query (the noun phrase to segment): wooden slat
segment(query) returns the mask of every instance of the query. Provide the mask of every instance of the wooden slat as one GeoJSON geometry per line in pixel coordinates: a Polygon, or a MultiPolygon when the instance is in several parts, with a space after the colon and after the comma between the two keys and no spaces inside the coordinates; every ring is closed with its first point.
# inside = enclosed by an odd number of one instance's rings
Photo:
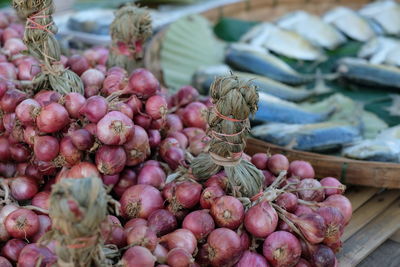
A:
{"type": "Polygon", "coordinates": [[[387,267],[396,267],[400,266],[400,243],[389,240],[383,243],[383,244],[364,259],[361,263],[356,266],[359,267],[372,267],[376,266],[387,267]]]}
{"type": "Polygon", "coordinates": [[[355,211],[372,197],[381,189],[378,188],[368,187],[355,186],[348,188],[345,193],[345,195],[350,201],[352,205],[353,211],[354,212],[355,211]]]}
{"type": "Polygon", "coordinates": [[[343,242],[348,239],[354,234],[366,225],[373,219],[378,216],[392,203],[400,196],[400,190],[388,190],[380,194],[377,194],[357,210],[353,214],[350,224],[346,226],[344,234],[342,236],[342,240],[343,242]]]}
{"type": "Polygon", "coordinates": [[[339,262],[339,266],[355,266],[359,263],[369,254],[392,235],[396,231],[399,229],[400,225],[399,223],[400,219],[400,199],[393,203],[379,216],[374,219],[367,225],[352,236],[345,242],[341,251],[338,255],[339,262]]]}
{"type": "Polygon", "coordinates": [[[246,150],[250,155],[259,152],[265,152],[269,151],[273,154],[278,153],[284,154],[291,160],[301,159],[310,162],[314,168],[318,177],[322,177],[331,176],[336,177],[346,184],[350,184],[361,185],[384,188],[400,188],[400,181],[399,177],[400,169],[400,164],[376,162],[369,161],[353,160],[341,157],[330,156],[313,153],[294,150],[284,148],[255,139],[249,138],[247,141],[247,146],[246,150]]]}
{"type": "Polygon", "coordinates": [[[390,238],[390,239],[399,243],[400,243],[400,230],[399,230],[393,234],[390,238]]]}

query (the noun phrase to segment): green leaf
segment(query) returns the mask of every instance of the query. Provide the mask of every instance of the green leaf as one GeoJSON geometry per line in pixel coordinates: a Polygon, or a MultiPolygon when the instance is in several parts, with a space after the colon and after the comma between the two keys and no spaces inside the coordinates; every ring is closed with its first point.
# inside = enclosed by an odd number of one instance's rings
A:
{"type": "Polygon", "coordinates": [[[219,21],[214,27],[214,32],[217,36],[219,38],[225,41],[230,42],[234,42],[239,41],[239,40],[243,34],[247,32],[250,28],[259,23],[260,22],[250,21],[245,21],[237,19],[225,17],[224,17],[219,20],[219,21]]]}

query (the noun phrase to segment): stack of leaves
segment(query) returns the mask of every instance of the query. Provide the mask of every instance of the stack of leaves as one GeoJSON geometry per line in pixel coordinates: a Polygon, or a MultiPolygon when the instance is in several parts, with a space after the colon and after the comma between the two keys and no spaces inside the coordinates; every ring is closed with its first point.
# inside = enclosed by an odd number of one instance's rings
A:
{"type": "Polygon", "coordinates": [[[20,17],[26,19],[24,38],[24,42],[27,47],[30,54],[40,61],[41,67],[41,72],[37,75],[33,81],[33,85],[37,90],[50,88],[60,93],[65,94],[72,92],[78,92],[83,94],[83,85],[78,75],[64,67],[60,60],[61,56],[60,47],[58,42],[55,37],[57,28],[53,21],[52,15],[54,11],[53,0],[13,0],[13,6],[20,17]]]}
{"type": "Polygon", "coordinates": [[[109,68],[114,66],[118,66],[124,68],[130,73],[133,69],[143,67],[143,61],[144,51],[143,45],[145,42],[152,34],[151,18],[149,13],[146,9],[138,7],[134,5],[129,4],[116,11],[114,20],[110,26],[110,30],[112,41],[109,57],[107,64],[109,68]]]}
{"type": "Polygon", "coordinates": [[[110,198],[107,194],[101,179],[96,177],[75,179],[67,178],[54,185],[51,193],[49,215],[52,221],[52,230],[47,233],[43,238],[45,240],[57,240],[56,251],[59,266],[109,266],[110,262],[106,259],[109,257],[111,250],[105,247],[100,231],[101,223],[106,219],[108,202],[110,198]]]}
{"type": "Polygon", "coordinates": [[[214,105],[207,118],[209,127],[208,134],[211,139],[208,153],[201,154],[191,162],[191,166],[193,174],[198,179],[204,180],[215,174],[223,168],[228,176],[230,189],[234,195],[251,197],[260,191],[264,178],[263,174],[250,162],[242,159],[243,151],[246,145],[246,136],[250,130],[250,126],[248,117],[257,111],[258,95],[256,88],[250,81],[243,81],[234,75],[230,76],[217,78],[212,85],[210,89],[210,94],[214,105]]]}

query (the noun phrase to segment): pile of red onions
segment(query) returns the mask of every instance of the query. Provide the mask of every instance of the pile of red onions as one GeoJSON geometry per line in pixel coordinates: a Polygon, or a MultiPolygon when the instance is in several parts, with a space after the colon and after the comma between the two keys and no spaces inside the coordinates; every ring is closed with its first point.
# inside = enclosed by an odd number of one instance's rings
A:
{"type": "Polygon", "coordinates": [[[98,177],[110,190],[110,194],[121,204],[120,217],[109,215],[101,225],[101,234],[105,243],[117,246],[123,253],[119,263],[123,266],[239,266],[338,266],[334,255],[341,247],[340,238],[352,215],[350,200],[343,196],[344,186],[332,176],[317,180],[313,167],[307,162],[299,160],[291,162],[283,155],[254,154],[250,161],[264,173],[264,194],[261,193],[246,201],[231,196],[227,186],[227,178],[222,171],[201,184],[188,174],[186,179],[167,182],[167,177],[178,168],[188,166],[187,153],[197,156],[207,146],[206,111],[210,104],[209,99],[200,97],[197,90],[190,86],[185,86],[172,95],[167,93],[152,73],[145,69],[137,69],[129,74],[120,67],[107,68],[108,49],[101,47],[95,47],[62,59],[62,63],[81,76],[85,89],[85,94],[70,93],[63,96],[56,92],[43,90],[33,95],[27,94],[16,80],[31,80],[40,71],[37,60],[22,53],[24,46],[20,29],[13,16],[0,12],[0,35],[3,46],[0,65],[0,184],[0,266],[34,266],[40,259],[42,267],[55,263],[54,242],[45,246],[36,242],[52,227],[48,214],[51,185],[65,178],[98,177]],[[5,187],[10,194],[5,200],[5,187]]]}

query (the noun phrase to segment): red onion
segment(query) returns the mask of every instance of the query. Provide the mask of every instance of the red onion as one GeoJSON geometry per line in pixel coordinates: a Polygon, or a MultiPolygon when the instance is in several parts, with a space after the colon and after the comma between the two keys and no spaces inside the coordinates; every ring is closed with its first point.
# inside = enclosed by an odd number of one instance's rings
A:
{"type": "Polygon", "coordinates": [[[118,111],[124,114],[132,120],[134,115],[132,110],[130,106],[128,104],[121,102],[118,102],[114,103],[109,107],[111,111],[118,111]]]}
{"type": "Polygon", "coordinates": [[[16,166],[16,175],[21,176],[21,175],[25,175],[26,171],[27,168],[29,164],[26,162],[20,162],[22,163],[18,163],[16,166]]]}
{"type": "Polygon", "coordinates": [[[202,129],[194,127],[183,128],[182,132],[188,137],[190,143],[193,139],[204,138],[202,137],[206,136],[205,131],[202,129]]]}
{"type": "Polygon", "coordinates": [[[159,130],[149,130],[148,132],[149,144],[151,148],[155,148],[159,147],[159,146],[161,142],[161,135],[159,130]]]}
{"type": "Polygon", "coordinates": [[[57,259],[57,258],[47,247],[39,245],[40,244],[34,243],[33,244],[29,244],[24,247],[21,252],[18,258],[18,266],[21,267],[44,267],[51,266],[56,263],[57,259]]]}
{"type": "Polygon", "coordinates": [[[177,184],[176,182],[170,182],[165,185],[162,192],[163,197],[167,200],[172,200],[174,197],[175,192],[177,184]]]}
{"type": "Polygon", "coordinates": [[[39,134],[39,132],[35,127],[31,126],[27,126],[24,130],[23,136],[24,134],[24,139],[25,143],[29,144],[31,146],[35,145],[34,144],[35,137],[39,134]]]}
{"type": "Polygon", "coordinates": [[[18,177],[16,177],[10,180],[9,184],[10,186],[11,196],[18,201],[28,200],[29,199],[33,198],[38,191],[38,186],[36,182],[33,178],[22,176],[18,177]]]}
{"type": "Polygon", "coordinates": [[[35,156],[38,160],[45,161],[50,161],[54,159],[59,153],[59,145],[58,141],[55,137],[49,136],[36,136],[34,142],[34,152],[35,156]]]}
{"type": "Polygon", "coordinates": [[[168,107],[166,99],[162,96],[158,95],[154,95],[149,98],[146,102],[145,107],[146,113],[149,115],[155,120],[159,119],[165,116],[168,110],[168,107]]]}
{"type": "Polygon", "coordinates": [[[279,230],[286,231],[292,233],[294,233],[293,229],[288,225],[285,221],[279,220],[277,228],[279,230]]]}
{"type": "Polygon", "coordinates": [[[185,181],[178,184],[175,189],[175,192],[173,200],[170,200],[173,204],[177,206],[176,209],[184,208],[188,209],[192,208],[199,203],[200,198],[202,189],[201,185],[195,182],[187,181],[185,181]]]}
{"type": "Polygon", "coordinates": [[[14,86],[11,82],[6,80],[7,79],[0,78],[0,98],[2,98],[4,94],[5,94],[7,90],[9,90],[11,86],[14,87],[14,86]]]}
{"type": "Polygon", "coordinates": [[[38,215],[39,223],[39,231],[33,236],[31,240],[34,242],[38,242],[41,237],[48,231],[51,229],[52,223],[50,218],[46,215],[38,215]]]}
{"type": "Polygon", "coordinates": [[[1,256],[0,257],[0,266],[5,267],[12,267],[12,264],[5,258],[1,256]]]}
{"type": "Polygon", "coordinates": [[[296,195],[292,193],[288,192],[286,192],[282,194],[278,196],[278,197],[276,200],[276,204],[278,205],[289,212],[293,212],[297,209],[297,205],[298,199],[296,195]]]}
{"type": "Polygon", "coordinates": [[[150,128],[152,120],[153,119],[149,116],[145,114],[137,114],[133,119],[133,120],[135,124],[140,126],[145,129],[146,129],[150,128]]]}
{"type": "Polygon", "coordinates": [[[187,127],[195,127],[203,129],[206,129],[207,123],[206,119],[205,118],[205,114],[207,111],[207,107],[203,104],[199,102],[193,102],[188,105],[185,108],[182,115],[182,120],[183,124],[187,127]]]}
{"type": "Polygon", "coordinates": [[[212,204],[215,200],[216,199],[226,194],[225,193],[219,186],[214,185],[204,189],[201,195],[200,202],[201,207],[204,209],[210,209],[212,204]]]}
{"type": "Polygon", "coordinates": [[[165,126],[166,121],[165,118],[161,118],[157,120],[152,120],[151,122],[150,129],[159,130],[163,129],[165,126]]]}
{"type": "Polygon", "coordinates": [[[351,218],[352,214],[352,206],[350,201],[345,197],[341,195],[335,194],[337,195],[332,195],[325,199],[326,200],[318,205],[322,206],[327,206],[336,207],[342,214],[344,218],[344,222],[346,226],[349,222],[351,218]]]}
{"type": "Polygon", "coordinates": [[[122,266],[127,267],[154,267],[155,265],[156,259],[149,250],[143,247],[139,246],[135,246],[130,248],[123,254],[121,261],[122,266]]]}
{"type": "Polygon", "coordinates": [[[95,165],[91,163],[87,162],[81,162],[71,168],[68,173],[68,177],[70,178],[74,178],[93,177],[101,177],[95,165]]]}
{"type": "Polygon", "coordinates": [[[179,148],[180,146],[180,145],[179,141],[174,138],[170,137],[167,137],[161,142],[160,147],[160,153],[161,157],[164,157],[168,149],[173,148],[171,147],[179,148]]]}
{"type": "Polygon", "coordinates": [[[19,103],[15,110],[15,113],[18,119],[22,124],[26,125],[30,125],[34,123],[36,118],[40,112],[41,107],[39,103],[33,99],[26,99],[19,103]]]}
{"type": "Polygon", "coordinates": [[[14,112],[19,103],[20,103],[27,98],[27,94],[17,89],[8,89],[2,97],[0,101],[0,108],[5,112],[10,112],[8,113],[14,112]]]}
{"type": "Polygon", "coordinates": [[[260,237],[264,238],[270,234],[275,231],[278,223],[278,216],[274,208],[266,201],[262,201],[262,202],[253,206],[246,212],[244,220],[244,224],[247,231],[256,237],[260,237]]]}
{"type": "Polygon", "coordinates": [[[244,230],[239,228],[240,230],[237,232],[241,240],[241,245],[243,250],[248,250],[250,247],[250,238],[248,233],[244,230]]]}
{"type": "Polygon", "coordinates": [[[186,251],[185,249],[181,248],[174,248],[168,252],[167,258],[167,262],[169,266],[174,267],[190,267],[194,266],[194,260],[191,254],[186,251]]]}
{"type": "Polygon", "coordinates": [[[97,168],[102,174],[111,175],[117,174],[123,170],[126,162],[126,155],[124,150],[122,146],[111,146],[105,145],[96,151],[96,156],[95,160],[96,162],[97,168]]]}
{"type": "Polygon", "coordinates": [[[159,209],[152,212],[148,218],[148,224],[150,228],[151,229],[155,232],[157,236],[162,236],[167,234],[175,230],[178,226],[177,221],[175,217],[172,213],[167,210],[163,209],[159,209]]]}
{"type": "Polygon", "coordinates": [[[203,141],[203,138],[199,138],[191,141],[190,142],[188,149],[188,150],[192,155],[197,156],[201,153],[203,152],[207,145],[207,142],[203,141]]]}
{"type": "Polygon", "coordinates": [[[325,196],[328,196],[336,194],[343,194],[345,189],[345,186],[339,182],[336,178],[330,177],[326,177],[321,180],[320,181],[320,182],[322,186],[331,187],[337,187],[337,189],[335,188],[324,188],[325,196]]]}
{"type": "Polygon", "coordinates": [[[141,127],[137,125],[134,125],[133,128],[134,134],[132,138],[126,143],[124,144],[124,148],[127,156],[127,160],[126,165],[129,166],[133,166],[145,161],[146,159],[150,154],[151,153],[150,148],[149,139],[147,134],[145,130],[141,127]]]}
{"type": "Polygon", "coordinates": [[[311,213],[303,214],[299,216],[289,213],[285,213],[285,216],[297,226],[309,243],[314,244],[319,243],[323,241],[325,237],[326,227],[324,220],[321,216],[316,213],[311,213]]]}
{"type": "Polygon", "coordinates": [[[177,102],[176,105],[180,106],[184,106],[195,101],[196,101],[199,96],[199,94],[197,90],[193,87],[189,85],[188,85],[180,88],[178,92],[176,94],[176,98],[177,102]]]}
{"type": "Polygon", "coordinates": [[[0,162],[5,162],[10,160],[11,158],[10,144],[9,143],[8,138],[4,137],[5,136],[0,136],[0,162]]]}
{"type": "Polygon", "coordinates": [[[166,177],[166,175],[164,172],[160,167],[154,166],[148,165],[150,166],[144,166],[139,173],[138,178],[138,184],[146,184],[151,185],[157,188],[163,188],[166,177]]]}
{"type": "Polygon", "coordinates": [[[74,72],[78,75],[81,76],[83,72],[85,72],[90,67],[88,62],[86,58],[80,55],[72,55],[68,60],[67,64],[73,72],[74,72]]]}
{"type": "Polygon", "coordinates": [[[4,29],[2,36],[3,43],[7,41],[8,39],[15,38],[21,38],[21,37],[17,30],[14,29],[10,27],[8,27],[4,29]]]}
{"type": "Polygon", "coordinates": [[[128,87],[130,93],[133,93],[139,97],[139,98],[146,99],[155,94],[159,88],[159,82],[151,72],[145,69],[140,68],[133,71],[129,78],[129,82],[128,87]]]}
{"type": "Polygon", "coordinates": [[[54,133],[64,128],[69,122],[69,115],[66,109],[61,105],[57,103],[52,103],[44,107],[43,107],[40,113],[36,119],[36,123],[39,130],[46,133],[54,133]]]}
{"type": "Polygon", "coordinates": [[[55,174],[57,170],[55,165],[51,162],[42,161],[35,159],[34,162],[34,164],[37,169],[41,175],[53,175],[55,174]]]}
{"type": "MultiPolygon", "coordinates": [[[[5,257],[9,260],[13,262],[15,262],[17,261],[21,251],[27,244],[27,243],[22,240],[18,239],[11,239],[7,241],[7,242],[3,247],[1,250],[1,255],[5,257]]],[[[0,266],[4,266],[1,264],[1,260],[0,262],[0,266]]]]}
{"type": "Polygon", "coordinates": [[[33,80],[33,79],[37,74],[41,72],[41,67],[40,69],[39,63],[35,58],[31,57],[27,57],[22,60],[18,65],[18,79],[21,80],[33,80]]]}
{"type": "Polygon", "coordinates": [[[94,145],[94,139],[93,135],[89,134],[91,133],[85,129],[80,129],[76,130],[70,134],[70,137],[73,144],[76,148],[83,151],[88,150],[94,145]]]}
{"type": "Polygon", "coordinates": [[[43,90],[39,92],[34,96],[34,100],[35,100],[43,107],[48,105],[52,103],[58,103],[59,99],[60,101],[61,96],[58,92],[54,91],[43,90]]]}
{"type": "Polygon", "coordinates": [[[136,245],[145,247],[151,251],[152,251],[156,248],[157,242],[157,238],[156,234],[152,229],[147,226],[143,225],[140,225],[133,228],[128,232],[127,237],[127,244],[130,245],[136,245]]]}
{"type": "Polygon", "coordinates": [[[124,225],[124,229],[127,234],[130,230],[131,229],[137,226],[142,225],[147,226],[148,224],[147,220],[140,218],[134,218],[132,219],[131,219],[124,225]]]}
{"type": "Polygon", "coordinates": [[[4,222],[7,216],[14,211],[19,209],[19,207],[13,204],[8,204],[4,206],[3,206],[1,210],[0,211],[0,225],[4,225],[4,222]]]}
{"type": "Polygon", "coordinates": [[[168,114],[166,117],[166,125],[165,130],[169,133],[179,132],[183,130],[183,126],[182,122],[179,117],[175,114],[168,114]]]}
{"type": "Polygon", "coordinates": [[[333,251],[328,247],[323,245],[318,245],[316,249],[314,250],[312,254],[312,258],[313,266],[318,267],[334,267],[335,265],[335,255],[333,251]]]}
{"type": "Polygon", "coordinates": [[[273,183],[276,178],[272,173],[266,170],[262,170],[262,172],[264,176],[264,187],[267,187],[273,183]]]}
{"type": "Polygon", "coordinates": [[[166,244],[169,250],[171,250],[175,248],[181,248],[187,251],[188,253],[193,254],[197,246],[197,242],[196,238],[192,232],[186,229],[178,229],[173,232],[168,234],[161,237],[160,242],[166,244]]]}
{"type": "Polygon", "coordinates": [[[0,28],[3,29],[7,28],[8,24],[9,26],[10,20],[5,12],[3,13],[4,12],[0,13],[0,28]]]}
{"type": "Polygon", "coordinates": [[[294,214],[297,216],[299,216],[303,214],[313,213],[313,211],[310,207],[303,205],[298,205],[296,210],[294,214]]]}
{"type": "Polygon", "coordinates": [[[235,232],[229,229],[225,228],[219,228],[214,230],[209,234],[206,245],[207,257],[212,266],[232,266],[240,260],[243,251],[240,238],[235,232]]]}
{"type": "Polygon", "coordinates": [[[60,147],[60,152],[59,152],[62,159],[63,166],[71,167],[75,165],[81,161],[82,156],[82,152],[76,147],[74,145],[71,138],[67,136],[62,139],[61,138],[60,147]]]}
{"type": "Polygon", "coordinates": [[[126,240],[126,234],[119,221],[117,218],[111,215],[108,215],[106,221],[104,221],[101,225],[101,234],[104,239],[105,244],[111,244],[115,245],[119,248],[125,247],[127,243],[126,240]]]}
{"type": "Polygon", "coordinates": [[[103,144],[112,145],[122,145],[131,139],[134,133],[134,126],[132,120],[124,114],[120,112],[116,111],[112,111],[107,114],[97,123],[97,127],[96,134],[99,139],[103,144]]]}
{"type": "Polygon", "coordinates": [[[133,115],[135,115],[141,111],[143,107],[143,104],[141,100],[135,95],[131,95],[129,99],[126,102],[127,105],[132,109],[133,115]]]}
{"type": "Polygon", "coordinates": [[[293,234],[283,231],[278,231],[269,235],[265,240],[263,244],[263,254],[272,266],[293,266],[299,261],[301,254],[301,246],[299,241],[293,234]]]}
{"type": "Polygon", "coordinates": [[[207,210],[198,210],[190,213],[185,217],[182,223],[182,228],[190,230],[195,236],[198,240],[202,240],[206,238],[210,232],[214,230],[215,226],[214,220],[213,219],[207,210]]]}
{"type": "Polygon", "coordinates": [[[0,77],[7,80],[16,80],[17,78],[17,76],[16,69],[12,63],[6,62],[0,62],[0,77]]]}
{"type": "Polygon", "coordinates": [[[284,155],[280,154],[274,154],[276,155],[272,155],[268,160],[267,164],[269,171],[270,171],[275,175],[280,175],[278,174],[282,171],[287,171],[289,168],[289,162],[287,158],[284,155]]]}
{"type": "Polygon", "coordinates": [[[258,169],[263,170],[267,169],[268,155],[265,153],[257,153],[252,156],[251,161],[258,169]]]}
{"type": "Polygon", "coordinates": [[[134,185],[126,190],[123,194],[120,200],[122,213],[123,217],[131,218],[138,217],[146,219],[153,211],[163,208],[163,199],[159,191],[155,188],[149,185],[134,185]]]}
{"type": "Polygon", "coordinates": [[[296,160],[292,162],[291,161],[289,168],[289,172],[292,176],[297,177],[301,179],[308,178],[313,178],[315,177],[315,173],[313,168],[311,164],[308,162],[300,160],[296,160]]]}
{"type": "MultiPolygon", "coordinates": [[[[3,115],[3,125],[5,129],[6,134],[11,134],[13,131],[15,127],[16,123],[16,117],[15,113],[8,113],[3,115]]],[[[11,141],[10,138],[9,141],[11,141]]]]}
{"type": "Polygon", "coordinates": [[[244,216],[244,208],[241,202],[237,198],[230,196],[221,196],[212,203],[210,212],[215,221],[218,226],[227,228],[231,229],[235,229],[243,222],[244,216]]]}
{"type": "Polygon", "coordinates": [[[183,133],[179,132],[168,133],[168,137],[171,137],[175,139],[179,142],[180,146],[182,149],[186,149],[188,145],[188,138],[183,133]]]}
{"type": "Polygon", "coordinates": [[[218,186],[222,189],[224,190],[227,188],[228,180],[228,179],[224,171],[221,172],[216,174],[212,176],[206,181],[204,185],[208,187],[213,186],[218,186]]]}
{"type": "Polygon", "coordinates": [[[169,167],[173,170],[177,169],[179,166],[183,165],[183,164],[185,160],[185,153],[181,148],[171,147],[166,152],[163,158],[163,160],[167,163],[169,167]]]}
{"type": "Polygon", "coordinates": [[[6,40],[3,46],[3,49],[5,53],[9,56],[15,55],[20,53],[25,50],[27,50],[27,48],[21,39],[17,38],[11,38],[7,40],[6,40]]]}
{"type": "Polygon", "coordinates": [[[90,97],[98,94],[101,88],[102,88],[103,82],[105,78],[104,74],[100,71],[96,69],[87,69],[86,71],[82,73],[81,77],[85,90],[85,97],[90,97]]]}
{"type": "Polygon", "coordinates": [[[3,224],[5,223],[0,223],[0,242],[5,242],[9,240],[10,238],[10,236],[6,229],[5,225],[3,224]]]}
{"type": "Polygon", "coordinates": [[[298,195],[300,199],[308,201],[315,201],[319,202],[324,200],[325,197],[324,190],[321,185],[317,180],[308,178],[301,180],[301,181],[297,186],[298,191],[298,195]]]}
{"type": "Polygon", "coordinates": [[[21,208],[10,213],[6,218],[4,223],[8,232],[12,237],[21,239],[28,238],[32,237],[39,229],[39,221],[38,216],[33,211],[21,208]]]}
{"type": "Polygon", "coordinates": [[[95,136],[96,134],[97,129],[97,125],[94,123],[88,123],[90,124],[86,124],[84,127],[84,129],[88,131],[91,135],[95,136]]]}
{"type": "Polygon", "coordinates": [[[325,237],[323,241],[323,243],[324,243],[329,246],[338,242],[340,242],[340,238],[343,233],[344,229],[344,218],[340,211],[337,208],[333,207],[322,207],[317,210],[317,214],[319,214],[324,220],[326,227],[325,237]]]}
{"type": "Polygon", "coordinates": [[[117,184],[118,183],[120,179],[120,175],[119,174],[116,174],[112,175],[102,175],[102,179],[104,184],[107,185],[113,185],[113,186],[117,184]]]}
{"type": "Polygon", "coordinates": [[[79,114],[85,117],[91,122],[96,123],[106,115],[108,108],[108,104],[105,98],[101,96],[95,96],[89,97],[79,111],[79,114]]]}
{"type": "Polygon", "coordinates": [[[235,266],[236,267],[250,267],[248,266],[257,267],[268,267],[270,266],[265,258],[261,255],[255,252],[247,251],[245,251],[239,261],[235,266]]]}
{"type": "Polygon", "coordinates": [[[302,258],[300,258],[299,262],[294,266],[297,267],[312,267],[310,263],[304,259],[302,258]]]}
{"type": "Polygon", "coordinates": [[[79,113],[81,108],[85,105],[86,99],[81,94],[73,92],[72,92],[65,95],[64,100],[65,101],[64,105],[69,114],[70,117],[75,118],[79,118],[79,113]]]}
{"type": "MultiPolygon", "coordinates": [[[[49,206],[50,192],[48,191],[42,191],[38,193],[32,198],[31,204],[34,206],[41,208],[45,210],[49,210],[49,206]]],[[[40,215],[40,212],[36,212],[39,213],[40,215]]]]}
{"type": "Polygon", "coordinates": [[[122,195],[126,190],[128,188],[132,186],[137,184],[137,178],[136,173],[132,170],[128,169],[124,169],[122,173],[121,171],[119,182],[115,185],[113,189],[117,196],[121,197],[122,195]]]}
{"type": "Polygon", "coordinates": [[[111,67],[113,68],[109,69],[104,80],[102,89],[102,93],[108,96],[109,95],[116,92],[123,92],[127,85],[127,81],[126,72],[124,69],[117,67],[111,67]]]}
{"type": "Polygon", "coordinates": [[[16,171],[16,167],[15,163],[14,163],[8,162],[10,163],[0,163],[0,175],[6,178],[8,178],[13,177],[16,171]]]}
{"type": "MultiPolygon", "coordinates": [[[[153,254],[156,258],[157,263],[165,263],[167,259],[168,251],[165,247],[159,244],[158,243],[154,251],[153,250],[153,254]]],[[[157,265],[157,267],[159,267],[163,265],[157,265]]],[[[165,265],[163,266],[168,266],[169,265],[165,265]]]]}

